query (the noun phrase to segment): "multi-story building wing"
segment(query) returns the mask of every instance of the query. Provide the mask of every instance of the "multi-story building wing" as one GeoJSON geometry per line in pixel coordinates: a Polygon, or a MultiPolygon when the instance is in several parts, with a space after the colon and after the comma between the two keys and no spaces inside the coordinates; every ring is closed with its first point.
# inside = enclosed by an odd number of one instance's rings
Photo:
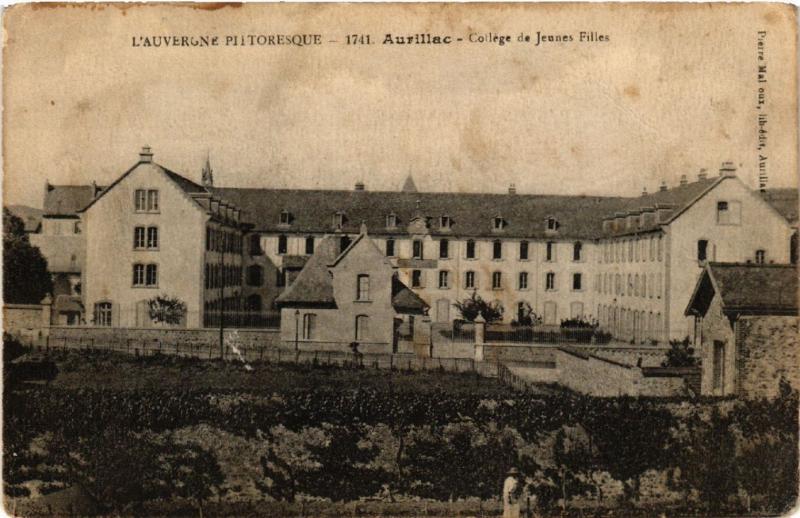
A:
{"type": "Polygon", "coordinates": [[[83,209],[82,214],[87,243],[83,282],[83,294],[88,322],[97,325],[139,327],[153,324],[147,301],[162,295],[182,301],[186,307],[186,326],[202,327],[205,318],[221,309],[238,310],[241,288],[241,258],[243,227],[240,209],[213,196],[203,187],[153,162],[149,148],[144,148],[138,163],[120,177],[83,209]]]}

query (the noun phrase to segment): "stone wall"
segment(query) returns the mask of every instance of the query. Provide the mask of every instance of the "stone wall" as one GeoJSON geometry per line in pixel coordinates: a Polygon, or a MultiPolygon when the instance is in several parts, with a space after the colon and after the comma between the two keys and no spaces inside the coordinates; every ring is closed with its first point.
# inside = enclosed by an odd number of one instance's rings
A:
{"type": "MultiPolygon", "coordinates": [[[[641,367],[660,367],[666,356],[669,347],[637,346],[608,346],[586,345],[569,345],[570,348],[620,363],[632,366],[638,365],[641,359],[641,367]]],[[[553,361],[553,355],[558,346],[553,344],[534,345],[516,344],[487,344],[485,348],[487,360],[493,361],[497,360],[507,362],[522,362],[553,361]]]]}
{"type": "Polygon", "coordinates": [[[577,392],[600,397],[612,397],[626,395],[634,396],[639,395],[640,383],[642,377],[640,369],[616,363],[576,350],[569,350],[565,348],[555,352],[559,373],[559,383],[577,392]]]}
{"type": "Polygon", "coordinates": [[[36,343],[42,335],[43,322],[49,319],[50,306],[47,306],[46,313],[43,313],[43,306],[35,304],[5,304],[3,307],[3,326],[4,330],[24,343],[36,343]]]}
{"type": "Polygon", "coordinates": [[[784,378],[796,389],[800,389],[800,341],[798,326],[799,316],[748,316],[739,318],[737,325],[737,392],[740,396],[748,398],[773,397],[778,394],[780,379],[784,378]]]}
{"type": "MultiPolygon", "coordinates": [[[[54,347],[78,344],[100,348],[104,346],[127,347],[136,348],[146,343],[148,347],[157,342],[167,346],[182,345],[193,345],[201,347],[213,346],[219,343],[219,329],[155,328],[123,328],[101,327],[54,326],[50,328],[49,344],[54,347]]],[[[253,329],[229,329],[224,331],[224,341],[247,347],[277,347],[280,341],[278,330],[253,329]]]]}

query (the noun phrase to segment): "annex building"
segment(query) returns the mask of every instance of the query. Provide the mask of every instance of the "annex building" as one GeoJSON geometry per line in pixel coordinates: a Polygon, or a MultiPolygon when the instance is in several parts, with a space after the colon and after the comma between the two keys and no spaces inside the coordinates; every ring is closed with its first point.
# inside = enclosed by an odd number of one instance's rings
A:
{"type": "MultiPolygon", "coordinates": [[[[549,326],[568,318],[594,319],[620,339],[644,344],[693,334],[693,320],[684,313],[698,278],[709,261],[783,265],[796,261],[797,191],[763,192],[748,189],[728,162],[714,176],[702,172],[690,181],[685,175],[678,185],[633,197],[521,194],[512,187],[504,194],[418,192],[410,177],[400,191],[370,191],[360,182],[352,191],[215,187],[211,168],[207,163],[199,183],[157,164],[148,148],[143,150],[137,163],[71,214],[82,242],[81,295],[87,325],[132,327],[149,325],[147,301],[161,293],[185,302],[187,318],[180,324],[190,327],[210,326],[221,310],[236,315],[277,311],[281,294],[292,286],[322,247],[328,256],[341,253],[363,234],[391,268],[393,276],[427,306],[432,321],[447,324],[460,317],[453,304],[476,292],[484,299],[502,303],[508,323],[529,307],[549,326]]],[[[357,332],[354,315],[342,315],[352,326],[353,340],[357,332]]],[[[347,270],[357,280],[359,263],[352,263],[347,270]]]]}

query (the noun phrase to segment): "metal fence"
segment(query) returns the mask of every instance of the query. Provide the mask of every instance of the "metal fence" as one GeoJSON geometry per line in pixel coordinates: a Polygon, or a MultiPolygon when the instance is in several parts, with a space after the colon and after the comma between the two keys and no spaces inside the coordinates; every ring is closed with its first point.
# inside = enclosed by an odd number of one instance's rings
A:
{"type": "Polygon", "coordinates": [[[207,328],[216,328],[220,326],[221,318],[225,328],[249,328],[280,329],[281,317],[280,312],[271,311],[267,312],[241,311],[228,311],[226,310],[222,316],[219,311],[208,311],[203,314],[203,325],[207,328]]]}

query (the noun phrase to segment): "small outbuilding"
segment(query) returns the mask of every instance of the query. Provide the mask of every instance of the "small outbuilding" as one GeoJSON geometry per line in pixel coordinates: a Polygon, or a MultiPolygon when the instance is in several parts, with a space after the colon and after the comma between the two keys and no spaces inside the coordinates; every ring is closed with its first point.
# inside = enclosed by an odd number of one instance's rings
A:
{"type": "Polygon", "coordinates": [[[712,263],[707,264],[700,276],[685,312],[686,316],[694,317],[694,343],[702,352],[701,394],[716,396],[735,395],[746,398],[775,397],[783,379],[796,389],[800,389],[800,339],[798,335],[798,273],[796,265],[733,263],[712,263]]]}
{"type": "Polygon", "coordinates": [[[341,241],[332,236],[324,238],[292,284],[275,300],[281,311],[281,341],[286,345],[294,344],[296,348],[306,350],[350,350],[350,344],[357,342],[360,352],[387,353],[398,352],[398,342],[402,337],[398,330],[402,324],[411,329],[407,336],[414,337],[415,322],[427,315],[428,304],[398,279],[393,265],[362,229],[362,233],[340,251],[341,241]]]}

